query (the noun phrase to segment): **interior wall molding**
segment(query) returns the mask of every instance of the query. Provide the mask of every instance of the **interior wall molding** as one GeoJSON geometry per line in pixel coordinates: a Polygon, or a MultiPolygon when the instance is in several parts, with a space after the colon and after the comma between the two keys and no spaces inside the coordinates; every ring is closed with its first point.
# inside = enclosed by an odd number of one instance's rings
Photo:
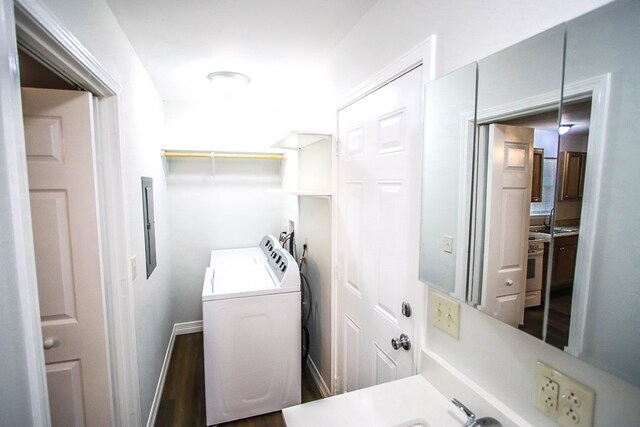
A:
{"type": "Polygon", "coordinates": [[[151,427],[155,426],[162,395],[174,347],[176,336],[179,335],[200,332],[203,330],[203,324],[202,319],[198,321],[195,321],[179,323],[175,323],[173,327],[163,362],[155,392],[146,426],[151,427]]]}
{"type": "Polygon", "coordinates": [[[177,323],[174,326],[176,336],[177,335],[187,334],[191,333],[202,332],[203,330],[203,320],[193,321],[189,322],[177,323]]]}
{"type": "Polygon", "coordinates": [[[32,227],[31,222],[23,122],[20,97],[20,84],[18,71],[18,60],[13,5],[12,0],[1,0],[0,5],[0,80],[2,95],[0,99],[0,155],[2,159],[0,170],[0,185],[8,190],[7,194],[3,194],[3,201],[0,213],[2,220],[2,238],[7,250],[3,252],[3,277],[12,277],[13,283],[4,285],[15,289],[12,293],[16,294],[15,306],[15,330],[21,335],[24,348],[17,350],[25,372],[16,372],[16,381],[22,381],[22,375],[26,376],[26,391],[29,395],[22,408],[16,408],[16,414],[20,413],[25,421],[29,418],[29,425],[46,427],[51,425],[40,317],[32,227]]]}
{"type": "Polygon", "coordinates": [[[326,383],[319,372],[318,368],[309,356],[307,366],[313,380],[316,386],[320,392],[323,398],[330,397],[332,395],[330,390],[326,383]]]}
{"type": "Polygon", "coordinates": [[[15,0],[16,31],[19,45],[58,73],[64,76],[79,86],[101,96],[115,95],[121,91],[121,86],[89,51],[82,44],[73,34],[69,32],[51,12],[41,3],[37,0],[15,0]]]}
{"type": "Polygon", "coordinates": [[[407,52],[396,59],[350,91],[347,94],[338,104],[338,111],[346,107],[404,74],[423,64],[423,84],[427,83],[435,78],[436,52],[436,34],[429,37],[407,52]]]}
{"type": "Polygon", "coordinates": [[[155,392],[146,426],[149,427],[154,427],[155,425],[161,399],[166,379],[173,350],[178,327],[178,324],[174,324],[164,358],[155,392]]]}

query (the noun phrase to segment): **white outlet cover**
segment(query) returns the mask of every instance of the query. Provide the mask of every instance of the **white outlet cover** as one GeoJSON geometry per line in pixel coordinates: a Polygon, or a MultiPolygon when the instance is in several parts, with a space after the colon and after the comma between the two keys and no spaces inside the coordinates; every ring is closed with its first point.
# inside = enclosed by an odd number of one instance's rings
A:
{"type": "Polygon", "coordinates": [[[457,339],[459,338],[460,312],[460,303],[445,296],[435,292],[430,292],[431,316],[431,321],[434,326],[451,336],[457,339]]]}
{"type": "Polygon", "coordinates": [[[593,422],[593,411],[595,400],[595,392],[590,388],[538,360],[536,368],[536,389],[534,395],[534,403],[536,407],[560,425],[568,427],[591,427],[593,422]],[[550,397],[557,401],[554,410],[548,403],[550,397]],[[557,383],[557,392],[555,389],[557,383]]]}

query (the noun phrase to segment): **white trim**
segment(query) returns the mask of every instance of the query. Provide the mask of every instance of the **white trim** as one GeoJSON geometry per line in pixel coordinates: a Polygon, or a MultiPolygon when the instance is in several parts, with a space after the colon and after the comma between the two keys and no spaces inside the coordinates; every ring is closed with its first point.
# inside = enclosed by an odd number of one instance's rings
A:
{"type": "MultiPolygon", "coordinates": [[[[473,148],[473,130],[475,126],[474,119],[474,111],[461,113],[460,124],[460,133],[463,137],[461,148],[459,155],[460,169],[459,167],[458,211],[456,253],[455,281],[454,290],[449,296],[465,301],[467,298],[467,287],[468,281],[467,274],[463,274],[467,269],[469,250],[469,244],[471,237],[469,231],[469,226],[471,219],[471,196],[473,189],[470,185],[472,181],[473,148]]],[[[476,77],[477,75],[477,64],[476,66],[476,77]]]]}
{"type": "MultiPolygon", "coordinates": [[[[333,394],[341,393],[344,389],[340,383],[346,381],[338,365],[341,343],[339,339],[338,299],[339,295],[338,290],[340,269],[337,250],[339,244],[338,237],[339,163],[340,159],[338,149],[340,141],[338,140],[339,130],[339,111],[344,108],[417,67],[422,65],[422,103],[421,120],[423,121],[422,140],[424,140],[424,87],[427,83],[435,78],[436,68],[436,35],[433,34],[415,47],[398,58],[353,89],[338,104],[336,111],[336,121],[335,138],[333,146],[335,159],[333,177],[333,192],[336,202],[332,206],[332,224],[333,277],[331,291],[331,340],[332,344],[331,357],[331,375],[332,379],[331,390],[333,394]]],[[[416,281],[416,291],[413,296],[416,302],[414,310],[414,324],[413,331],[416,337],[414,345],[418,349],[422,340],[424,326],[420,320],[426,311],[424,303],[425,299],[425,289],[419,289],[420,281],[416,281]]],[[[412,372],[417,372],[421,362],[416,350],[414,350],[412,372]]]]}
{"type": "Polygon", "coordinates": [[[318,370],[313,360],[309,356],[307,366],[313,380],[317,388],[320,392],[324,399],[332,395],[330,390],[318,370]]]}
{"type": "Polygon", "coordinates": [[[77,40],[43,4],[36,0],[15,0],[16,32],[20,44],[50,66],[63,74],[81,87],[101,96],[113,95],[121,91],[120,85],[116,81],[102,66],[98,60],[77,40]]]}
{"type": "Polygon", "coordinates": [[[200,332],[203,330],[203,323],[201,319],[200,321],[196,321],[179,323],[175,323],[173,327],[163,362],[160,373],[153,400],[151,406],[146,426],[151,427],[155,426],[157,416],[171,359],[175,342],[175,337],[179,335],[200,332]]]}
{"type": "Polygon", "coordinates": [[[591,95],[592,103],[588,143],[588,152],[580,222],[580,236],[578,243],[571,312],[571,318],[568,344],[564,349],[570,354],[580,358],[583,350],[589,295],[593,284],[591,278],[594,251],[596,243],[596,234],[599,210],[599,205],[605,153],[611,79],[610,73],[574,83],[565,84],[564,95],[565,99],[578,99],[584,96],[591,95]]]}
{"type": "Polygon", "coordinates": [[[0,78],[0,158],[0,185],[9,189],[8,194],[2,194],[3,201],[2,205],[3,239],[7,244],[6,253],[16,259],[5,258],[0,261],[1,268],[10,267],[6,271],[15,278],[14,283],[7,284],[17,296],[18,300],[14,302],[18,316],[15,327],[20,329],[24,345],[17,359],[24,357],[27,385],[29,396],[27,406],[15,410],[28,412],[32,426],[51,426],[40,318],[34,249],[32,233],[23,125],[13,4],[11,0],[3,0],[0,4],[0,78]]]}
{"type": "Polygon", "coordinates": [[[435,76],[436,35],[432,35],[385,67],[347,93],[339,104],[338,110],[340,110],[397,78],[414,68],[423,64],[423,72],[422,79],[423,85],[432,80],[435,76]]]}
{"type": "Polygon", "coordinates": [[[149,413],[149,417],[146,424],[147,427],[154,427],[156,422],[157,415],[159,408],[164,387],[174,346],[176,334],[176,331],[178,324],[174,324],[161,369],[156,389],[149,413]]]}
{"type": "Polygon", "coordinates": [[[203,320],[193,321],[189,322],[177,323],[174,325],[175,335],[189,334],[203,331],[203,320]]]}
{"type": "Polygon", "coordinates": [[[121,87],[91,53],[37,0],[15,0],[16,29],[21,46],[78,85],[100,97],[96,103],[95,123],[96,127],[96,157],[97,193],[100,224],[101,256],[106,313],[106,328],[109,339],[108,349],[109,353],[113,419],[116,425],[141,425],[141,419],[133,293],[130,280],[126,238],[128,234],[126,211],[124,204],[122,158],[119,127],[121,120],[118,94],[121,87]]]}
{"type": "Polygon", "coordinates": [[[97,100],[94,119],[96,127],[96,173],[98,177],[98,201],[103,280],[106,311],[106,324],[109,341],[109,349],[114,421],[119,425],[141,425],[141,418],[137,355],[137,343],[135,331],[135,313],[134,298],[128,272],[126,236],[127,230],[126,210],[122,193],[124,179],[121,163],[119,127],[119,98],[114,96],[97,100]]]}

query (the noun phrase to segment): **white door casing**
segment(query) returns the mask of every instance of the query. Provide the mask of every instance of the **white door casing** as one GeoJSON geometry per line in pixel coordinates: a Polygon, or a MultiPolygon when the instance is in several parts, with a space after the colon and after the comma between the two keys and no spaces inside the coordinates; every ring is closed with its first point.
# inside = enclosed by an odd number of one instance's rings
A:
{"type": "Polygon", "coordinates": [[[422,69],[418,67],[339,111],[338,200],[338,371],[340,379],[339,391],[349,391],[409,376],[415,372],[414,351],[394,350],[390,341],[404,332],[417,344],[414,321],[420,316],[404,317],[401,311],[403,300],[418,308],[421,302],[417,301],[419,229],[422,134],[422,69]]]}
{"type": "Polygon", "coordinates": [[[487,169],[487,194],[484,253],[482,297],[481,309],[504,322],[516,327],[523,322],[526,278],[530,201],[533,160],[533,144],[534,130],[529,128],[492,124],[488,126],[487,169]]]}
{"type": "Polygon", "coordinates": [[[87,92],[25,88],[22,93],[26,148],[42,329],[52,422],[54,426],[111,425],[112,418],[101,276],[95,182],[91,94],[87,92]]]}

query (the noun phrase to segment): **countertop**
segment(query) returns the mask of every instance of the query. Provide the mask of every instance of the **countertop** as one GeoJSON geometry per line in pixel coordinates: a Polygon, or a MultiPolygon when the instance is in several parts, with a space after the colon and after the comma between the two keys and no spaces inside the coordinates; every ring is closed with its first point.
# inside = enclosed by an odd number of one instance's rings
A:
{"type": "Polygon", "coordinates": [[[421,375],[415,375],[410,377],[304,404],[282,410],[287,427],[319,427],[360,426],[401,427],[417,426],[462,427],[467,419],[452,403],[421,375]]]}
{"type": "MultiPolygon", "coordinates": [[[[572,231],[556,232],[554,236],[556,237],[575,236],[579,235],[579,228],[575,227],[558,227],[561,228],[570,230],[572,231]]],[[[535,238],[535,240],[541,240],[546,242],[550,242],[550,233],[545,233],[533,231],[529,231],[529,236],[535,238]]]]}

